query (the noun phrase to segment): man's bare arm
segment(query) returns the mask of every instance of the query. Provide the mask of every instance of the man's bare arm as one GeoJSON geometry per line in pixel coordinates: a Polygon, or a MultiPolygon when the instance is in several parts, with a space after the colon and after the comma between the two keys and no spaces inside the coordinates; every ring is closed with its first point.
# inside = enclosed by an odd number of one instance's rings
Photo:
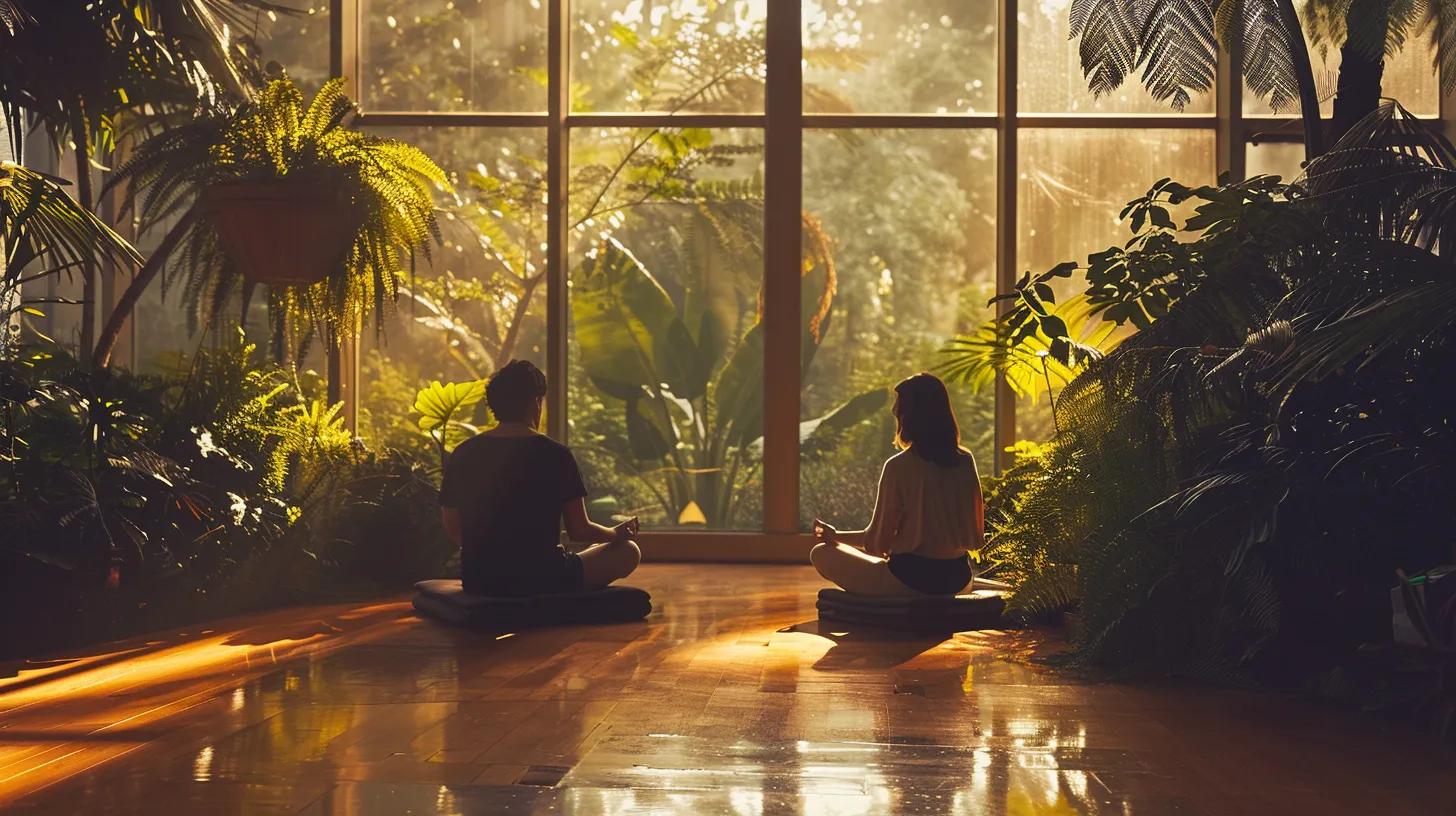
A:
{"type": "Polygon", "coordinates": [[[462,532],[460,512],[457,508],[447,507],[441,507],[441,519],[447,537],[457,549],[462,546],[462,532]]]}

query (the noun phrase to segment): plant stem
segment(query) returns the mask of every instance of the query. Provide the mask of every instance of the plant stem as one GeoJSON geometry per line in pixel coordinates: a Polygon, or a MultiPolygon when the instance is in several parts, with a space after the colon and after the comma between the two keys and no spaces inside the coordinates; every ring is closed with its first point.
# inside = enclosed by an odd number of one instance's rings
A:
{"type": "MultiPolygon", "coordinates": [[[[91,183],[89,153],[90,147],[85,123],[84,104],[79,98],[70,114],[71,121],[70,126],[73,141],[77,176],[78,203],[89,213],[93,212],[93,192],[91,183]]],[[[93,259],[88,257],[82,265],[83,291],[81,309],[80,344],[78,358],[84,360],[90,357],[95,343],[96,315],[96,269],[93,259]]]]}
{"type": "Polygon", "coordinates": [[[1308,47],[1292,0],[1275,0],[1279,15],[1288,34],[1287,38],[1291,48],[1290,56],[1300,95],[1301,113],[1305,134],[1306,160],[1312,160],[1325,153],[1325,147],[1319,100],[1314,78],[1308,47]]]}
{"type": "Polygon", "coordinates": [[[1054,433],[1059,436],[1060,432],[1056,411],[1056,399],[1049,373],[1049,369],[1046,356],[1041,359],[1044,378],[1046,382],[1054,427],[1054,433]]]}
{"type": "Polygon", "coordinates": [[[511,320],[500,346],[494,366],[497,370],[504,366],[510,360],[519,337],[520,325],[523,321],[532,300],[535,290],[544,279],[545,274],[544,270],[523,280],[523,290],[515,306],[511,320]]]}
{"type": "Polygon", "coordinates": [[[189,232],[197,217],[195,209],[189,209],[170,230],[133,279],[115,307],[98,339],[93,358],[93,365],[98,368],[108,366],[117,341],[128,317],[147,287],[165,265],[167,260],[184,236],[189,232]]]}

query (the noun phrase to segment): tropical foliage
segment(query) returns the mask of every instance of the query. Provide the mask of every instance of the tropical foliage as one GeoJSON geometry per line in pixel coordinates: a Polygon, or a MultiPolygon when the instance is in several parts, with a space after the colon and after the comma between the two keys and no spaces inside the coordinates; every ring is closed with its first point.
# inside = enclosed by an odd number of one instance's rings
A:
{"type": "Polygon", "coordinates": [[[1070,11],[1071,33],[1079,42],[1082,69],[1090,87],[1098,95],[1110,93],[1141,70],[1140,81],[1154,97],[1182,110],[1193,94],[1211,91],[1216,74],[1220,46],[1240,61],[1245,88],[1279,111],[1299,106],[1304,116],[1309,156],[1321,155],[1329,143],[1319,118],[1319,105],[1306,38],[1322,53],[1332,48],[1342,50],[1341,72],[1332,137],[1337,139],[1378,104],[1384,60],[1420,35],[1433,31],[1438,57],[1433,69],[1440,73],[1446,94],[1456,87],[1456,5],[1450,0],[1407,2],[1400,0],[1305,0],[1303,26],[1294,0],[1174,0],[1170,2],[1133,3],[1122,0],[1073,0],[1070,11]]]}
{"type": "MultiPolygon", "coordinates": [[[[1452,556],[1448,492],[1456,486],[1456,447],[1450,390],[1456,359],[1452,263],[1431,250],[1452,227],[1448,211],[1456,151],[1392,102],[1349,134],[1292,186],[1271,177],[1191,190],[1162,182],[1132,212],[1168,189],[1195,212],[1175,230],[1159,215],[1127,247],[1110,249],[1127,278],[1152,264],[1160,281],[1177,281],[1176,294],[1150,309],[1146,286],[1123,286],[1107,299],[1107,253],[1094,254],[1084,271],[1086,297],[1105,304],[1100,317],[1111,324],[1134,312],[1113,307],[1137,301],[1145,326],[1103,357],[1084,359],[1056,402],[1059,435],[1042,447],[1025,451],[996,489],[988,554],[1018,585],[1014,603],[1033,612],[1079,606],[1081,655],[1094,662],[1223,676],[1305,677],[1336,665],[1362,640],[1378,640],[1388,624],[1387,591],[1396,570],[1420,571],[1452,556]]],[[[1071,342],[1056,322],[1035,323],[1043,343],[1071,342]]],[[[1035,278],[1024,281],[1021,309],[1039,297],[1035,278]]]]}
{"type": "Polygon", "coordinates": [[[0,361],[0,517],[7,651],[56,647],[58,637],[95,636],[168,624],[170,615],[218,614],[255,605],[375,588],[448,572],[451,553],[434,516],[434,477],[414,459],[362,448],[342,426],[337,409],[308,396],[313,389],[287,369],[270,365],[241,337],[217,350],[175,360],[164,376],[88,370],[58,347],[32,343],[0,361]]]}
{"type": "MultiPolygon", "coordinates": [[[[713,303],[711,286],[696,289],[697,296],[676,302],[647,268],[622,245],[610,239],[588,254],[575,278],[573,317],[585,372],[598,392],[623,405],[625,438],[603,437],[599,442],[632,474],[661,476],[666,489],[655,495],[670,520],[719,526],[732,523],[742,490],[761,457],[765,347],[758,315],[746,326],[726,322],[737,303],[713,303]]],[[[803,264],[804,310],[801,363],[807,370],[826,331],[834,287],[834,266],[816,224],[806,219],[810,245],[803,264]]],[[[879,388],[834,410],[827,416],[803,423],[803,440],[811,448],[824,438],[872,415],[887,403],[887,391],[879,388]]]]}
{"type": "Polygon", "coordinates": [[[80,206],[65,190],[66,182],[10,162],[0,162],[0,250],[3,254],[3,268],[0,273],[0,359],[6,359],[19,339],[19,316],[38,316],[47,299],[23,294],[22,287],[66,273],[86,263],[120,264],[141,261],[137,251],[95,215],[80,206]]]}
{"type": "Polygon", "coordinates": [[[416,396],[413,409],[419,415],[417,421],[419,429],[429,437],[439,451],[441,468],[443,471],[447,453],[462,441],[474,435],[479,429],[467,419],[475,407],[485,396],[485,381],[476,381],[444,384],[435,380],[428,386],[420,390],[416,396]]]}
{"type": "MultiPolygon", "coordinates": [[[[57,148],[72,148],[78,182],[77,203],[91,212],[97,203],[92,184],[92,158],[112,152],[125,128],[147,129],[153,121],[209,103],[224,94],[246,95],[257,75],[245,50],[228,36],[251,12],[281,8],[265,0],[97,0],[93,2],[58,2],[54,0],[6,0],[0,9],[0,120],[15,157],[24,156],[23,142],[33,123],[44,127],[57,148]]],[[[83,282],[81,346],[83,357],[92,349],[98,268],[84,261],[77,271],[83,282]]]]}

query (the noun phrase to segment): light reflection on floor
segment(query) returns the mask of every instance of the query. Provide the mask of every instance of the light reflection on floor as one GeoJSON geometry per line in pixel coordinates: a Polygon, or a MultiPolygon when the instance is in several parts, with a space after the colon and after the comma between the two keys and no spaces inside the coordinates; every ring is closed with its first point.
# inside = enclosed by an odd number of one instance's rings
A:
{"type": "Polygon", "coordinates": [[[140,644],[16,675],[0,698],[0,803],[6,813],[167,814],[728,814],[735,816],[874,814],[1248,814],[1435,813],[1447,805],[1454,757],[1408,735],[1383,733],[1379,723],[1270,695],[1196,688],[1083,684],[1024,660],[1040,641],[1018,633],[967,633],[946,639],[819,630],[812,609],[816,582],[806,568],[648,566],[640,578],[660,608],[646,623],[484,635],[447,630],[416,620],[399,605],[269,614],[240,627],[140,644]]]}

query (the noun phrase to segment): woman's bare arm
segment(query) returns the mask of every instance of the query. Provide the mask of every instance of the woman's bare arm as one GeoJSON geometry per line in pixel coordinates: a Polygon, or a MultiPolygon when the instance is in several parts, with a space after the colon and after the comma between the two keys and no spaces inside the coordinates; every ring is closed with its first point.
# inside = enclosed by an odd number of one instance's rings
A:
{"type": "Polygon", "coordinates": [[[823,526],[825,534],[820,537],[827,543],[841,543],[859,547],[873,555],[887,555],[886,544],[899,528],[902,514],[898,493],[889,476],[889,463],[887,462],[880,479],[876,501],[869,526],[859,530],[835,530],[831,525],[816,519],[816,528],[823,526]]]}

